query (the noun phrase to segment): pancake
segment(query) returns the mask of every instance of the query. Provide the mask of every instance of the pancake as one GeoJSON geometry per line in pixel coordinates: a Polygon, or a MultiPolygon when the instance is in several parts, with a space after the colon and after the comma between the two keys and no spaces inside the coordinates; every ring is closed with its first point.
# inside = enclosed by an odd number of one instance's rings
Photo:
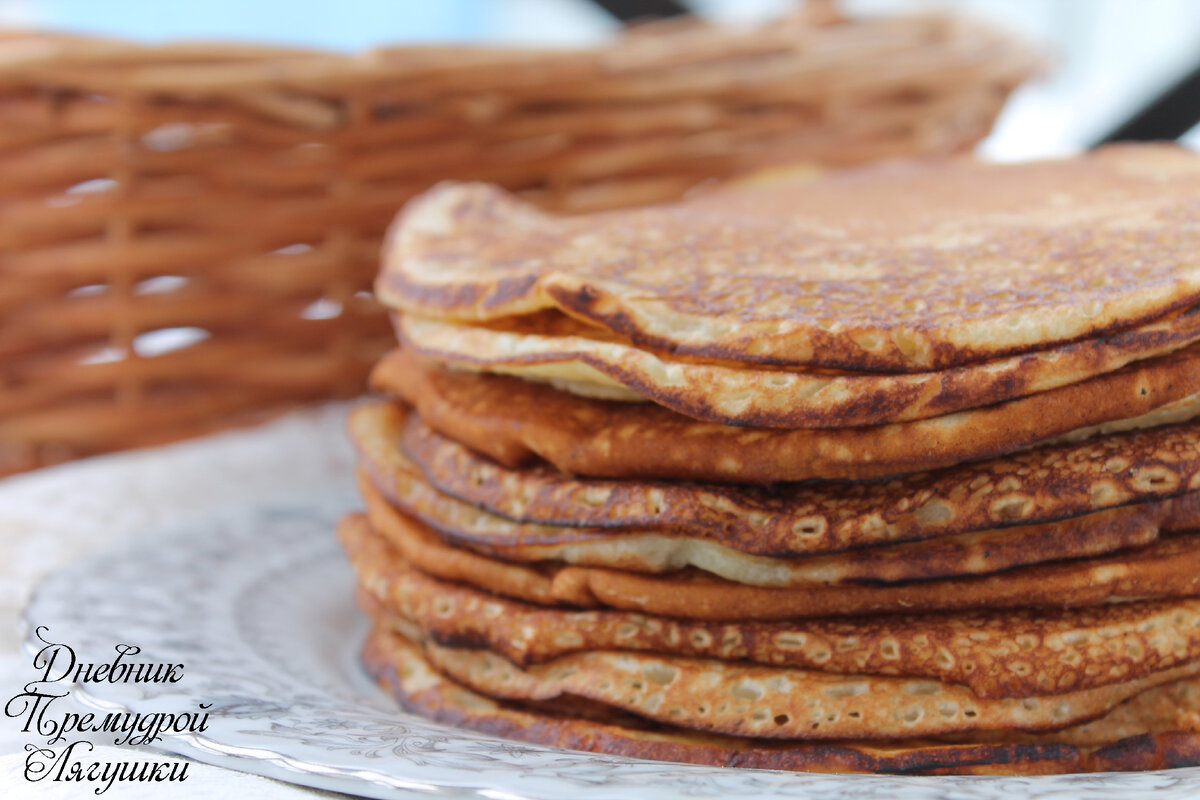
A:
{"type": "Polygon", "coordinates": [[[982,731],[1041,731],[1057,729],[1098,717],[1146,689],[1200,673],[1200,662],[1193,662],[1118,684],[1042,697],[980,699],[967,687],[924,679],[862,675],[846,676],[794,668],[640,652],[591,650],[563,656],[543,664],[521,667],[486,649],[445,647],[421,638],[419,629],[397,618],[381,619],[421,645],[431,664],[450,678],[486,695],[503,699],[544,701],[566,696],[583,698],[664,724],[727,735],[790,739],[884,739],[933,736],[982,731]]]}
{"type": "MultiPolygon", "coordinates": [[[[566,599],[555,592],[553,580],[556,570],[504,562],[444,543],[432,530],[416,521],[399,514],[382,514],[377,513],[370,526],[404,559],[426,573],[451,582],[480,587],[498,595],[548,606],[564,605],[595,606],[595,600],[583,593],[566,599]]],[[[362,515],[353,515],[338,528],[361,524],[362,515]]]]}
{"type": "Polygon", "coordinates": [[[1122,505],[1178,497],[1167,526],[1176,529],[1200,528],[1200,506],[1194,493],[1180,497],[1200,482],[1200,424],[1192,423],[1088,440],[1079,444],[1049,446],[938,472],[902,476],[889,481],[775,486],[768,488],[714,484],[572,478],[545,464],[509,469],[430,429],[417,416],[389,403],[369,403],[352,411],[348,428],[365,464],[381,487],[387,474],[400,467],[391,463],[399,444],[405,459],[419,468],[426,481],[442,493],[511,521],[544,525],[600,528],[681,529],[763,555],[814,554],[1013,525],[1054,521],[1122,505]]]}
{"type": "Polygon", "coordinates": [[[623,478],[662,478],[750,483],[828,479],[864,479],[932,469],[1011,453],[1085,428],[1088,435],[1181,422],[1200,413],[1200,349],[1198,345],[1099,378],[1001,404],[920,421],[873,427],[808,430],[750,429],[701,423],[654,404],[632,404],[583,398],[539,384],[503,376],[469,374],[432,367],[404,350],[380,360],[371,374],[371,386],[397,396],[417,408],[422,419],[434,429],[513,468],[540,458],[571,474],[623,478]]]}
{"type": "Polygon", "coordinates": [[[1112,509],[1064,521],[961,534],[936,539],[801,558],[777,558],[749,555],[736,548],[692,536],[618,531],[607,529],[555,528],[509,522],[458,502],[403,474],[393,475],[389,486],[379,490],[364,471],[359,474],[359,485],[370,515],[380,518],[405,512],[431,528],[449,543],[510,561],[572,564],[647,573],[666,573],[692,567],[737,583],[775,587],[864,582],[897,582],[997,572],[1008,568],[1069,558],[1083,558],[1154,542],[1164,522],[1170,517],[1171,501],[1112,509]]]}
{"type": "Polygon", "coordinates": [[[820,366],[855,371],[925,372],[1085,340],[1142,324],[1200,301],[1200,159],[1182,147],[1137,145],[1111,147],[1067,160],[991,165],[967,159],[879,164],[825,175],[728,188],[676,204],[555,219],[489,185],[444,183],[409,203],[391,228],[375,292],[384,304],[418,316],[455,321],[491,321],[550,309],[586,321],[636,345],[657,351],[747,363],[820,366]]]}
{"type": "Polygon", "coordinates": [[[990,608],[1072,608],[1161,597],[1192,597],[1200,594],[1200,533],[1168,538],[1136,550],[1079,561],[1053,562],[1022,567],[995,574],[895,584],[800,586],[783,588],[748,586],[697,574],[676,573],[669,576],[648,576],[599,568],[567,567],[555,574],[553,594],[573,604],[602,606],[699,619],[784,619],[796,617],[990,608]]]}
{"type": "Polygon", "coordinates": [[[373,616],[399,616],[418,628],[422,637],[444,646],[490,649],[519,666],[545,663],[565,655],[592,650],[623,650],[747,661],[848,675],[859,674],[919,677],[963,685],[982,698],[1023,697],[1090,688],[1134,679],[1200,659],[1200,599],[1137,602],[1076,610],[1014,610],[781,621],[712,623],[608,610],[574,611],[511,601],[472,587],[439,580],[413,568],[358,516],[345,518],[337,530],[359,578],[361,605],[373,616]]]}
{"type": "Polygon", "coordinates": [[[704,363],[646,351],[602,336],[593,339],[592,328],[561,316],[558,324],[542,325],[519,317],[509,329],[464,325],[398,314],[394,322],[402,342],[420,355],[453,367],[538,380],[583,396],[630,401],[650,400],[689,417],[722,424],[775,428],[840,428],[924,419],[1046,391],[1111,372],[1132,362],[1173,351],[1200,339],[1200,315],[1194,307],[1139,327],[1051,349],[941,371],[901,375],[754,368],[743,365],[704,363]]]}
{"type": "Polygon", "coordinates": [[[426,525],[391,508],[377,504],[368,509],[370,525],[409,562],[425,572],[450,581],[466,583],[501,595],[541,604],[613,608],[692,619],[726,620],[779,619],[874,613],[896,613],[987,608],[1069,608],[1153,598],[1200,596],[1200,532],[1171,536],[1144,547],[1089,559],[1053,562],[1016,568],[995,574],[889,584],[812,584],[779,588],[740,584],[690,569],[664,575],[647,575],[602,568],[545,564],[528,565],[504,561],[447,544],[426,525]]]}
{"type": "Polygon", "coordinates": [[[1180,681],[1147,690],[1095,721],[1047,734],[1008,734],[986,743],[942,743],[934,741],[804,742],[726,737],[648,725],[607,715],[581,713],[581,708],[560,702],[528,704],[498,701],[470,690],[436,672],[417,646],[393,631],[376,626],[364,646],[364,664],[405,709],[441,722],[490,734],[549,746],[669,761],[733,767],[835,772],[862,772],[920,774],[1043,774],[1072,772],[1159,769],[1200,764],[1200,690],[1195,681],[1180,681]]]}

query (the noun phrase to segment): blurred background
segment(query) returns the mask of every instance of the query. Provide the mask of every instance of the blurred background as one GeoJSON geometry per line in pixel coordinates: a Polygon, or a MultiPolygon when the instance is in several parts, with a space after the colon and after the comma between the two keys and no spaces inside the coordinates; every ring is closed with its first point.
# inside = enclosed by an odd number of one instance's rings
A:
{"type": "MultiPolygon", "coordinates": [[[[838,5],[852,15],[946,8],[990,20],[1047,46],[1056,58],[1052,72],[1044,79],[1018,90],[980,151],[989,157],[1008,160],[1061,154],[1089,146],[1115,130],[1157,96],[1200,67],[1200,3],[1187,0],[845,0],[838,5]]],[[[344,0],[323,3],[288,0],[209,0],[203,3],[149,3],[139,0],[0,0],[0,27],[65,29],[148,39],[237,39],[351,51],[386,43],[455,41],[528,45],[577,46],[597,43],[614,34],[619,24],[591,0],[344,0]]],[[[686,0],[686,6],[719,22],[746,25],[779,16],[794,4],[789,0],[686,0]]],[[[1200,80],[1189,96],[1196,115],[1200,117],[1200,80]]],[[[1184,138],[1193,145],[1200,144],[1200,126],[1184,138]]]]}
{"type": "Polygon", "coordinates": [[[1110,139],[1180,138],[1200,145],[1200,1],[1184,0],[808,0],[336,0],[208,0],[202,3],[149,3],[144,0],[0,0],[0,303],[0,475],[249,423],[300,404],[360,394],[374,359],[397,343],[386,316],[370,295],[383,232],[402,204],[441,179],[488,181],[552,213],[575,213],[669,201],[766,167],[785,175],[896,157],[976,152],[999,161],[1065,155],[1110,139]],[[621,19],[688,9],[704,20],[651,24],[619,37],[621,19]],[[145,47],[96,37],[154,44],[188,39],[199,46],[145,47]]]}

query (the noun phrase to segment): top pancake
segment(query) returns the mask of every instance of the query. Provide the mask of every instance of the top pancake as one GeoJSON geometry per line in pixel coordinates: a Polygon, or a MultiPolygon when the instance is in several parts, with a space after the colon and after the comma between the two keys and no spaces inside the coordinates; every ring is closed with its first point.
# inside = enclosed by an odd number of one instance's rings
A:
{"type": "Polygon", "coordinates": [[[484,322],[553,308],[602,327],[643,348],[728,361],[904,372],[942,369],[1009,354],[1035,351],[1137,325],[1200,300],[1200,158],[1178,147],[1137,145],[1112,147],[1069,160],[998,166],[964,160],[876,165],[811,179],[790,179],[730,188],[677,204],[568,218],[552,218],[485,184],[443,184],[409,204],[392,229],[376,293],[389,306],[430,318],[484,322]]]}

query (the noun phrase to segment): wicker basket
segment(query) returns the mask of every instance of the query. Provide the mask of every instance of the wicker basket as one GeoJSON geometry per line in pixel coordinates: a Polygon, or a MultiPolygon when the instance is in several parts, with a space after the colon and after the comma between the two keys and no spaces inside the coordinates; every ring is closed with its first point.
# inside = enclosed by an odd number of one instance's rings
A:
{"type": "Polygon", "coordinates": [[[184,436],[304,400],[356,394],[369,365],[392,338],[369,294],[380,234],[403,201],[442,177],[496,181],[551,209],[572,212],[676,198],[699,182],[786,158],[841,164],[897,154],[961,152],[985,134],[1009,92],[1038,66],[1035,53],[989,29],[941,17],[846,21],[810,11],[759,31],[728,31],[692,24],[657,24],[629,33],[602,50],[541,52],[466,48],[388,48],[357,56],[224,45],[144,46],[90,38],[27,34],[0,34],[0,450],[0,474],[77,456],[184,436]]]}

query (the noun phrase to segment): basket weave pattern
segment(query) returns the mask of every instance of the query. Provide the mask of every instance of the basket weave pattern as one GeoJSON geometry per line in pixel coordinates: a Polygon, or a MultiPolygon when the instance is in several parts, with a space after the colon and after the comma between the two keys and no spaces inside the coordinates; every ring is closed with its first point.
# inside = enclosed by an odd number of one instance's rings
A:
{"type": "Polygon", "coordinates": [[[441,178],[495,181],[554,211],[572,212],[675,199],[700,182],[791,158],[839,165],[896,154],[962,152],[985,134],[1008,94],[1036,68],[1036,57],[1009,39],[973,25],[938,17],[851,21],[796,17],[762,31],[728,31],[691,24],[651,25],[600,49],[568,52],[454,48],[385,49],[357,56],[227,45],[144,46],[89,38],[26,34],[0,35],[0,405],[0,475],[82,455],[176,438],[300,401],[356,394],[367,369],[392,339],[385,320],[369,294],[380,236],[402,202],[441,178]]]}

